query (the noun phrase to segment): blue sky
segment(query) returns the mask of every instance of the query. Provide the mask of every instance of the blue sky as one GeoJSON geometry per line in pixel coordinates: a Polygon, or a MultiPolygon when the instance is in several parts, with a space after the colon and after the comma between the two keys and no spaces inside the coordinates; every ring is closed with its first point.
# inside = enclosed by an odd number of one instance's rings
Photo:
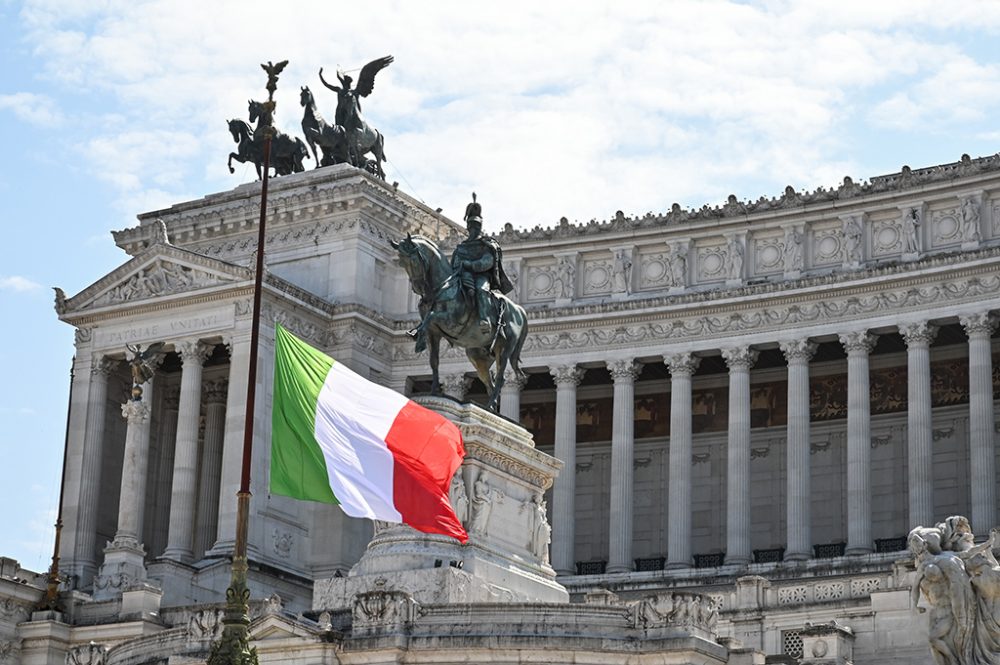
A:
{"type": "Polygon", "coordinates": [[[247,98],[264,96],[260,61],[290,59],[279,85],[278,125],[299,130],[298,86],[310,85],[325,116],[332,117],[336,100],[315,75],[320,67],[352,69],[389,52],[397,61],[380,74],[364,112],[386,137],[389,179],[457,220],[473,189],[479,193],[488,227],[554,225],[562,215],[577,221],[668,210],[674,200],[688,206],[778,194],[789,184],[801,190],[896,171],[905,163],[915,168],[1000,151],[1000,3],[931,1],[554,3],[380,3],[353,10],[357,3],[305,1],[283,9],[273,3],[218,1],[0,0],[0,131],[5,157],[0,164],[0,317],[0,506],[0,552],[40,571],[48,565],[63,439],[73,334],[54,317],[52,285],[74,294],[126,260],[108,232],[134,224],[136,214],[232,187],[255,177],[251,166],[229,175],[224,163],[232,145],[224,120],[245,115],[247,98]],[[267,26],[264,49],[254,31],[267,26]]]}

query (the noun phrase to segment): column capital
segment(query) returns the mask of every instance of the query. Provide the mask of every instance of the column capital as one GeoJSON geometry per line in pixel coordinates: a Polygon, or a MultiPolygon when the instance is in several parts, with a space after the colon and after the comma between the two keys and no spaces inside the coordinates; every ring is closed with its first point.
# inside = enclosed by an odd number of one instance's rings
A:
{"type": "Polygon", "coordinates": [[[180,357],[183,364],[196,362],[200,365],[203,364],[212,353],[213,347],[199,340],[183,340],[175,344],[175,349],[180,357]]]}
{"type": "Polygon", "coordinates": [[[929,323],[925,321],[900,324],[898,330],[908,347],[921,346],[927,346],[934,340],[938,332],[938,326],[929,323]]]}
{"type": "Polygon", "coordinates": [[[569,364],[549,367],[549,371],[556,385],[567,385],[578,386],[584,377],[585,370],[574,364],[569,364]]]}
{"type": "Polygon", "coordinates": [[[877,340],[877,336],[865,330],[860,330],[840,334],[839,339],[848,355],[857,354],[869,354],[874,348],[877,340]]]}
{"type": "Polygon", "coordinates": [[[515,389],[519,392],[524,388],[528,380],[528,376],[523,373],[516,372],[511,368],[508,367],[504,373],[504,388],[515,389]]]}
{"type": "Polygon", "coordinates": [[[979,312],[959,316],[959,320],[967,335],[980,334],[991,335],[996,330],[997,324],[997,320],[996,316],[989,312],[979,312]]]}
{"type": "Polygon", "coordinates": [[[631,383],[637,378],[641,370],[641,364],[630,358],[607,361],[607,367],[615,383],[626,382],[631,383]]]}
{"type": "Polygon", "coordinates": [[[228,380],[224,379],[210,381],[205,384],[205,389],[206,402],[210,404],[215,403],[225,404],[226,400],[228,388],[228,380]]]}
{"type": "Polygon", "coordinates": [[[668,367],[672,377],[683,376],[692,376],[700,364],[700,358],[689,352],[681,352],[683,353],[670,354],[664,355],[664,362],[668,367]]]}
{"type": "Polygon", "coordinates": [[[730,370],[739,369],[749,370],[757,361],[759,354],[757,350],[752,349],[747,345],[722,349],[722,355],[727,365],[730,370]]]}
{"type": "Polygon", "coordinates": [[[108,357],[102,354],[94,354],[91,372],[95,376],[100,374],[106,377],[110,376],[120,365],[120,361],[108,357]]]}
{"type": "Polygon", "coordinates": [[[144,423],[148,420],[150,413],[149,409],[142,401],[130,400],[122,404],[122,417],[127,420],[128,425],[140,425],[144,423]]]}
{"type": "Polygon", "coordinates": [[[812,342],[807,338],[802,339],[784,340],[779,342],[779,347],[788,363],[799,362],[808,363],[814,355],[818,347],[816,343],[812,342]]]}

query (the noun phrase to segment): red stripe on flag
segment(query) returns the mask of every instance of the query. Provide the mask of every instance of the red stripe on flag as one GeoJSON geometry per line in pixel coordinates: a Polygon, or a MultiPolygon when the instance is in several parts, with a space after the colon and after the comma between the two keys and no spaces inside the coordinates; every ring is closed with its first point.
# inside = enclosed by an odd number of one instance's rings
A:
{"type": "Polygon", "coordinates": [[[451,507],[449,497],[450,482],[456,470],[461,465],[465,452],[460,431],[453,423],[440,415],[409,400],[397,415],[385,439],[387,446],[394,458],[394,505],[401,515],[404,523],[422,532],[446,535],[465,543],[469,537],[451,507]]]}

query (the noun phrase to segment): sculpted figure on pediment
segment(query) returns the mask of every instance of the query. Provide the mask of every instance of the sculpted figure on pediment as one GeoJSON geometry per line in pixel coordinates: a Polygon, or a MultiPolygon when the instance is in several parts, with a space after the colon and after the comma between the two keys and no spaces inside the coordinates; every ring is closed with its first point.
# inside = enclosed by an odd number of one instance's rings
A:
{"type": "Polygon", "coordinates": [[[744,249],[742,244],[737,236],[734,236],[729,239],[728,248],[728,256],[729,260],[728,273],[728,279],[733,280],[742,279],[743,275],[744,255],[744,249]]]}
{"type": "Polygon", "coordinates": [[[613,268],[613,292],[629,294],[631,290],[630,287],[631,282],[632,262],[630,252],[625,249],[620,249],[615,252],[613,268]]]}
{"type": "Polygon", "coordinates": [[[843,229],[844,240],[845,262],[852,264],[860,264],[862,256],[862,238],[863,231],[860,223],[857,218],[851,217],[845,221],[843,229]]]}
{"type": "Polygon", "coordinates": [[[904,252],[908,254],[914,254],[919,252],[918,230],[920,225],[920,219],[918,209],[912,208],[904,214],[902,222],[903,230],[904,252]]]}
{"type": "Polygon", "coordinates": [[[669,284],[673,287],[684,287],[687,283],[687,248],[685,244],[680,242],[668,245],[666,255],[666,260],[668,264],[669,274],[669,284]]]}

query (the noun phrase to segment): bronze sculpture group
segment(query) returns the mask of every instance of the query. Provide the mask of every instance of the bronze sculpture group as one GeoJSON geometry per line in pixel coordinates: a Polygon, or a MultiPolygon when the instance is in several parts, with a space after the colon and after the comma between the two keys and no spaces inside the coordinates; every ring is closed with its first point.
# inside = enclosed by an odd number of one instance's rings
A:
{"type": "MultiPolygon", "coordinates": [[[[368,63],[361,69],[356,86],[352,87],[352,77],[338,70],[337,75],[340,85],[332,85],[323,78],[323,68],[319,72],[320,80],[325,87],[337,93],[338,100],[333,124],[326,122],[318,111],[314,96],[308,86],[301,87],[300,103],[304,110],[302,125],[305,141],[275,130],[272,139],[270,165],[276,175],[286,175],[304,171],[303,161],[310,158],[310,149],[317,168],[335,164],[348,163],[383,179],[385,175],[382,164],[385,160],[383,135],[366,121],[361,112],[360,98],[369,96],[374,88],[374,80],[377,73],[393,62],[393,56],[384,56],[368,63]]],[[[228,165],[230,173],[234,173],[233,160],[243,163],[250,162],[256,166],[258,178],[262,177],[264,142],[262,129],[273,126],[271,112],[267,104],[250,99],[248,108],[249,122],[238,119],[228,120],[228,127],[234,142],[238,145],[237,152],[230,153],[228,165]]],[[[285,63],[279,63],[276,67],[283,67],[285,63]]]]}

